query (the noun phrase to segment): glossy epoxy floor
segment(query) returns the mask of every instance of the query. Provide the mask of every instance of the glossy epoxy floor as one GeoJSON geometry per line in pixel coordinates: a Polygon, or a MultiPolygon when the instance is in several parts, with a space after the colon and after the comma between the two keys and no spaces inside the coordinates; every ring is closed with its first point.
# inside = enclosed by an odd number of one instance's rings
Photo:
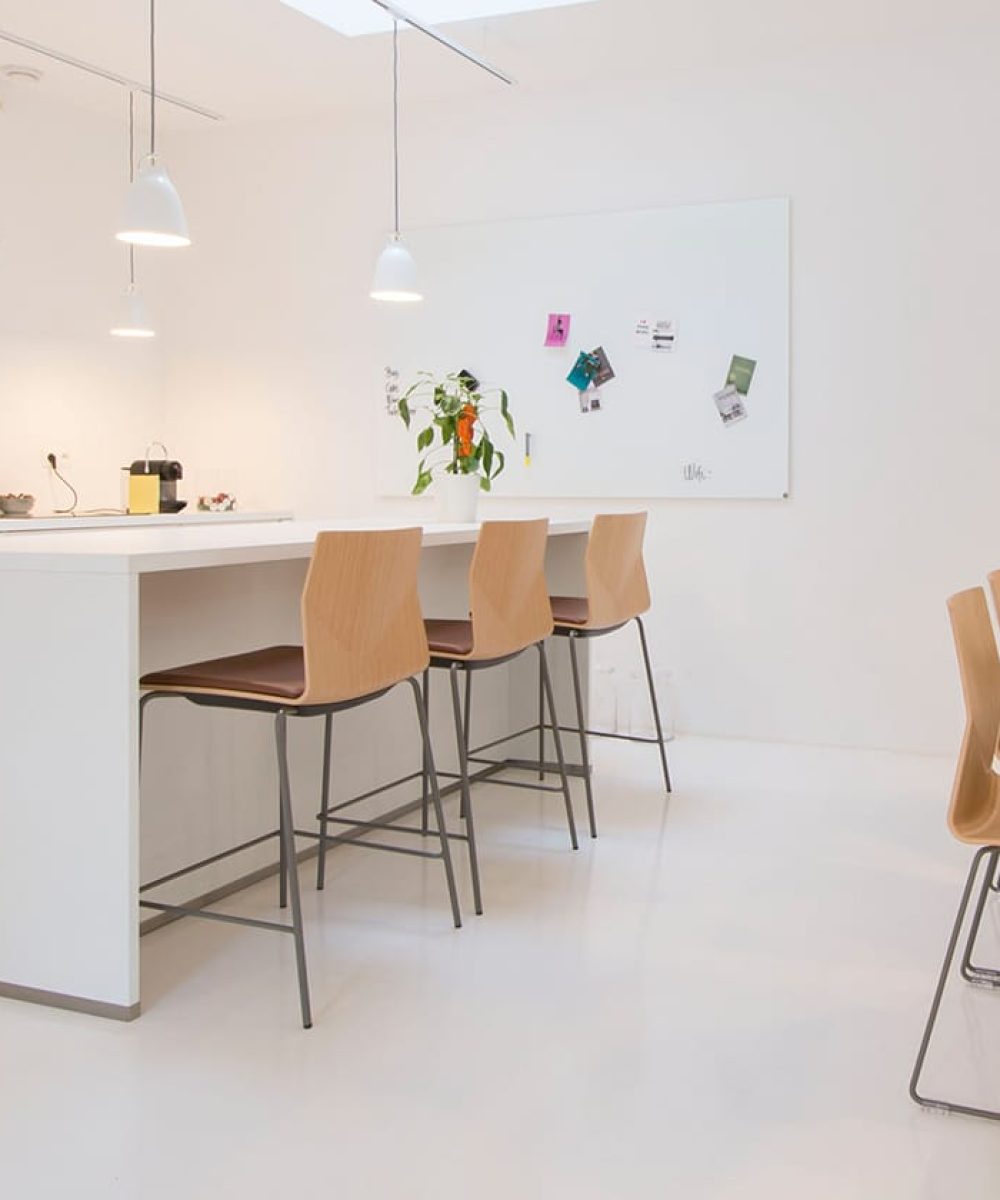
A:
{"type": "MultiPolygon", "coordinates": [[[[188,920],[143,940],[144,1018],[128,1026],[0,1001],[0,1194],[14,1198],[339,1196],[429,1198],[792,1198],[972,1198],[994,1196],[1000,1159],[1000,1127],[916,1110],[906,1096],[907,1077],[967,859],[943,831],[951,763],[936,759],[688,739],[672,747],[678,791],[668,804],[659,796],[655,760],[645,748],[602,743],[596,767],[603,835],[571,854],[552,798],[490,788],[478,803],[487,915],[452,931],[436,865],[355,850],[336,853],[326,893],[318,896],[304,868],[316,1027],[299,1029],[290,940],[188,920]]],[[[951,994],[927,1085],[1000,1106],[1000,997],[958,986],[951,994]]],[[[239,911],[271,913],[275,887],[265,884],[234,901],[239,911]]],[[[1000,962],[1000,936],[990,927],[982,958],[1000,962]]]]}

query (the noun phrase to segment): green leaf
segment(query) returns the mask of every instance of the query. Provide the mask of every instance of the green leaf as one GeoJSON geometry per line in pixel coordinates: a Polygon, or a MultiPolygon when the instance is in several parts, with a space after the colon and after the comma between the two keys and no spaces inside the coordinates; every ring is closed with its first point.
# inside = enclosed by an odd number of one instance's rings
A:
{"type": "Polygon", "coordinates": [[[407,429],[410,429],[411,415],[409,405],[407,399],[408,393],[399,399],[398,406],[398,412],[407,429]]]}
{"type": "Polygon", "coordinates": [[[418,451],[426,450],[433,442],[434,438],[434,429],[432,425],[427,425],[418,435],[416,444],[418,451]]]}
{"type": "Polygon", "coordinates": [[[490,492],[492,485],[490,479],[485,476],[480,476],[480,489],[483,491],[490,492]]]}
{"type": "Polygon", "coordinates": [[[494,448],[492,443],[489,438],[484,435],[481,444],[481,460],[484,472],[488,481],[491,477],[491,471],[494,459],[494,448]]]}
{"type": "Polygon", "coordinates": [[[497,464],[491,475],[491,479],[495,479],[504,470],[506,459],[502,451],[496,449],[495,453],[495,457],[497,464]]]}
{"type": "Polygon", "coordinates": [[[514,423],[509,410],[509,400],[508,393],[504,390],[500,390],[500,411],[503,418],[512,437],[516,437],[514,423]]]}
{"type": "Polygon", "coordinates": [[[432,474],[428,471],[420,470],[411,494],[416,495],[420,495],[428,488],[432,481],[432,474]]]}

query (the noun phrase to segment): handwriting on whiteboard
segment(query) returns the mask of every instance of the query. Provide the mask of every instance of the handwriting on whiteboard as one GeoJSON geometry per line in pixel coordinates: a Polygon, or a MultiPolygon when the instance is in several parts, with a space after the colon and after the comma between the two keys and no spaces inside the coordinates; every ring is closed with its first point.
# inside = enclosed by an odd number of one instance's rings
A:
{"type": "Polygon", "coordinates": [[[696,462],[690,462],[683,465],[683,477],[686,482],[693,482],[700,483],[705,482],[710,479],[712,474],[711,470],[696,462]]]}

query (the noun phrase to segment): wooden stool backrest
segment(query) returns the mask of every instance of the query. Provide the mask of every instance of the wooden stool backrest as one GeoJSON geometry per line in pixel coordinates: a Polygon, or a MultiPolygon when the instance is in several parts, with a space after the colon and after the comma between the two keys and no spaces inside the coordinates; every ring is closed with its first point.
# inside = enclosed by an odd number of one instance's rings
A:
{"type": "Polygon", "coordinates": [[[1000,841],[1000,816],[997,805],[999,780],[993,769],[1000,719],[1000,660],[984,591],[979,587],[955,594],[947,601],[959,666],[966,713],[965,732],[955,777],[949,813],[949,824],[953,833],[961,840],[981,844],[1000,841]]]}
{"type": "Polygon", "coordinates": [[[496,658],[515,653],[551,634],[553,621],[545,575],[545,555],[548,532],[548,519],[482,522],[470,570],[469,593],[473,635],[473,649],[470,657],[476,659],[496,658]]]}
{"type": "Polygon", "coordinates": [[[299,704],[326,704],[366,696],[423,671],[430,659],[418,593],[418,571],[422,539],[421,528],[372,531],[324,531],[317,536],[301,600],[306,686],[299,704]]]}
{"type": "Polygon", "coordinates": [[[588,607],[588,625],[600,627],[623,623],[650,609],[650,597],[643,557],[643,541],[647,518],[646,511],[628,514],[599,514],[594,519],[587,546],[585,564],[588,607]]]}

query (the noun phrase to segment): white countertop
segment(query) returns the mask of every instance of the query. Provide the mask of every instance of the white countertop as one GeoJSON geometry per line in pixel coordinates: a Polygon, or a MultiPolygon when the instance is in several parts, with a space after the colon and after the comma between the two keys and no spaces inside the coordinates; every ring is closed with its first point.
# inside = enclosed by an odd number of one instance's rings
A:
{"type": "MultiPolygon", "coordinates": [[[[267,523],[158,524],[139,528],[97,528],[30,533],[0,538],[0,571],[19,571],[133,574],[283,560],[309,557],[317,533],[323,530],[398,528],[407,524],[399,520],[339,520],[335,519],[277,520],[267,523]]],[[[423,523],[424,547],[474,543],[478,534],[478,524],[423,523]]],[[[555,535],[587,533],[592,522],[588,519],[551,519],[550,532],[555,535]]]]}
{"type": "Polygon", "coordinates": [[[85,514],[52,514],[24,517],[11,517],[0,514],[0,535],[15,533],[52,531],[73,532],[93,528],[98,528],[219,524],[240,524],[292,520],[292,512],[207,512],[194,509],[172,514],[154,514],[132,515],[125,513],[85,514]]]}

